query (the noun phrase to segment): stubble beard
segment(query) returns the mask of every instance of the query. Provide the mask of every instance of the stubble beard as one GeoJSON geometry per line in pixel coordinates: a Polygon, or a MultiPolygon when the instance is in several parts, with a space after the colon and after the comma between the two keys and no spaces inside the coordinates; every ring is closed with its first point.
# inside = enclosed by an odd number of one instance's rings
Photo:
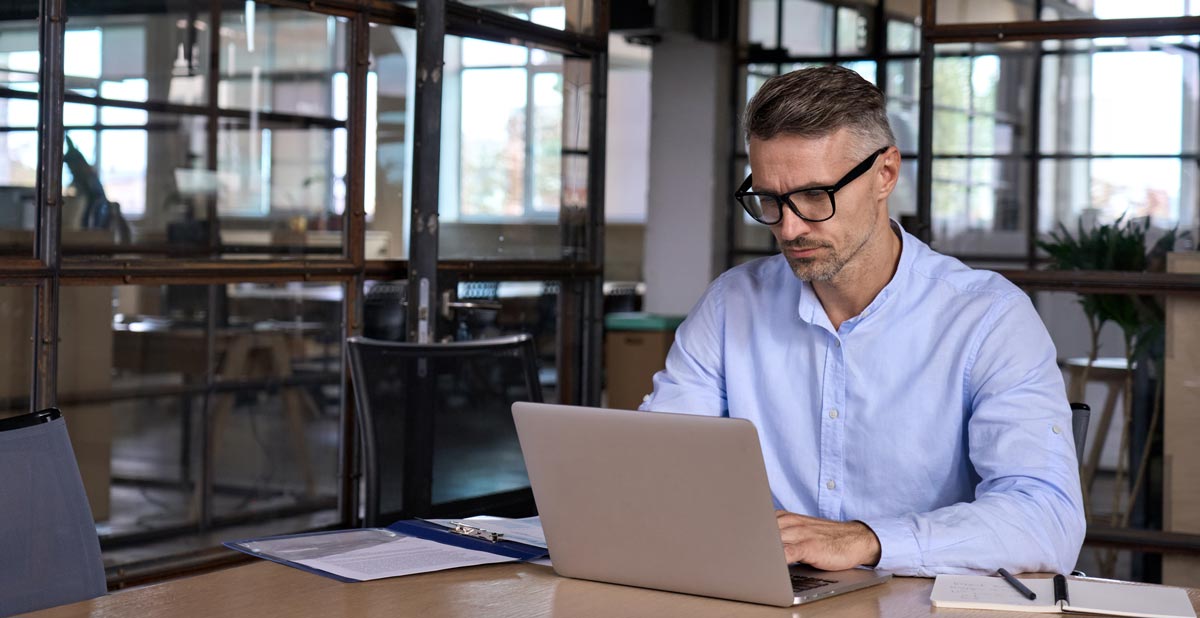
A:
{"type": "Polygon", "coordinates": [[[795,276],[800,280],[807,283],[818,282],[829,282],[839,275],[850,260],[860,253],[870,240],[873,233],[867,232],[854,249],[846,254],[839,253],[831,244],[790,241],[784,244],[784,249],[791,248],[798,249],[821,248],[829,254],[822,257],[803,258],[795,258],[785,255],[789,265],[795,276]]]}
{"type": "Polygon", "coordinates": [[[833,279],[842,269],[845,265],[846,261],[831,248],[827,248],[830,254],[822,258],[786,258],[793,272],[798,279],[804,282],[827,282],[833,279]]]}

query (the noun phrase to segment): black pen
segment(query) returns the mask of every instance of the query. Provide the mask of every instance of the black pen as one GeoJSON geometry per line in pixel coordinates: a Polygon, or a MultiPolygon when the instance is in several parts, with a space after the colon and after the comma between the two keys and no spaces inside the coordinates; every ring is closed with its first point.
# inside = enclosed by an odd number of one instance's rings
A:
{"type": "Polygon", "coordinates": [[[1030,600],[1035,600],[1037,595],[1004,568],[1000,568],[998,571],[999,575],[1021,594],[1030,600]]]}
{"type": "Polygon", "coordinates": [[[1053,577],[1056,604],[1061,603],[1069,607],[1070,603],[1067,588],[1067,580],[1063,575],[1058,574],[1053,577]]]}

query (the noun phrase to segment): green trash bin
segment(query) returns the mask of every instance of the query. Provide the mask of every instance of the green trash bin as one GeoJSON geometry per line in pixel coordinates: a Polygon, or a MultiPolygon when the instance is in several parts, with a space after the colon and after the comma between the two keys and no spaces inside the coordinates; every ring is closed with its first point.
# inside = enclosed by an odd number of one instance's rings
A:
{"type": "Polygon", "coordinates": [[[685,316],[662,315],[640,312],[609,313],[605,319],[605,370],[608,408],[634,410],[641,404],[644,397],[653,390],[652,378],[655,373],[663,369],[667,355],[673,343],[675,331],[685,316]]]}

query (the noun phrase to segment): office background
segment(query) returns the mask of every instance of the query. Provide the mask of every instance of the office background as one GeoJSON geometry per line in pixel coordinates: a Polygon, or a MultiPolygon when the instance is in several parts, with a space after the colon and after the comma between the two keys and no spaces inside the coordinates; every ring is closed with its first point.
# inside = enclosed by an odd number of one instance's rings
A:
{"type": "Polygon", "coordinates": [[[729,194],[748,170],[737,115],[765,78],[800,67],[838,63],[883,87],[904,163],[891,209],[909,230],[974,266],[997,269],[1031,292],[1057,346],[1070,387],[1094,408],[1089,487],[1092,521],[1081,567],[1127,579],[1194,584],[1200,577],[1200,498],[1191,479],[1200,463],[1186,445],[1200,433],[1195,323],[1200,264],[1191,250],[1196,236],[1200,4],[1191,0],[820,1],[806,0],[603,1],[573,0],[378,1],[27,0],[0,8],[0,308],[7,354],[0,366],[0,397],[10,414],[58,404],[68,421],[114,588],[234,561],[220,540],[359,524],[361,465],[343,339],[358,334],[435,341],[527,332],[533,336],[545,400],[596,405],[606,401],[603,317],[618,308],[682,315],[719,271],[774,251],[769,232],[743,215],[729,194]],[[1041,246],[1062,224],[1072,235],[1114,225],[1149,247],[1177,229],[1176,255],[1147,263],[1099,262],[1069,271],[1041,246]],[[1153,318],[1130,327],[1161,326],[1165,336],[1130,340],[1116,321],[1092,330],[1079,300],[1095,293],[1155,295],[1153,318]]]}

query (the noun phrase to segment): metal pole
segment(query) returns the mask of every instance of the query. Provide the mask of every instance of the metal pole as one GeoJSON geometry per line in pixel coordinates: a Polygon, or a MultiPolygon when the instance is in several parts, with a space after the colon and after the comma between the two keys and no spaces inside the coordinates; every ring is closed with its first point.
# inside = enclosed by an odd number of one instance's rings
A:
{"type": "Polygon", "coordinates": [[[932,174],[934,71],[934,47],[930,34],[936,23],[936,0],[922,0],[922,31],[920,53],[918,158],[917,213],[919,224],[916,235],[925,242],[931,242],[933,234],[931,200],[932,174]]]}
{"type": "MultiPolygon", "coordinates": [[[[605,51],[591,57],[591,80],[589,129],[587,253],[589,263],[603,268],[605,257],[605,177],[608,59],[607,48],[609,0],[592,0],[594,33],[605,45],[605,51]]],[[[599,406],[602,388],[603,287],[604,274],[599,274],[586,283],[583,318],[583,345],[581,363],[583,378],[580,391],[583,405],[599,406]]],[[[560,284],[560,294],[568,287],[560,284]]]]}
{"type": "MultiPolygon", "coordinates": [[[[1037,265],[1037,244],[1039,229],[1040,208],[1039,201],[1040,163],[1041,99],[1043,67],[1042,43],[1038,41],[1028,43],[1033,47],[1032,58],[1029,111],[1030,115],[1028,178],[1028,219],[1026,223],[1027,243],[1027,269],[1034,270],[1037,265]]],[[[1043,0],[1034,0],[1035,19],[1041,19],[1043,0]]]]}
{"type": "Polygon", "coordinates": [[[443,0],[419,0],[417,6],[417,47],[415,93],[415,117],[420,119],[414,131],[413,191],[411,220],[408,298],[408,340],[426,344],[436,340],[438,232],[439,178],[445,23],[445,6],[443,0]]]}
{"type": "MultiPolygon", "coordinates": [[[[346,216],[343,249],[346,257],[361,270],[365,263],[365,186],[367,106],[367,82],[369,70],[369,53],[370,25],[367,15],[360,13],[352,19],[349,56],[348,154],[346,216]]],[[[339,520],[348,525],[357,525],[359,497],[358,493],[359,465],[354,408],[356,404],[350,378],[346,348],[343,342],[342,388],[339,442],[339,520]]],[[[343,334],[347,338],[361,333],[363,276],[359,273],[343,286],[343,334]]]]}
{"type": "Polygon", "coordinates": [[[38,207],[36,256],[51,273],[37,287],[33,338],[36,369],[32,378],[31,410],[55,406],[57,397],[58,308],[60,260],[61,208],[61,193],[64,137],[62,116],[64,88],[65,0],[41,0],[39,18],[39,45],[41,60],[39,71],[38,170],[36,193],[38,207]]]}

